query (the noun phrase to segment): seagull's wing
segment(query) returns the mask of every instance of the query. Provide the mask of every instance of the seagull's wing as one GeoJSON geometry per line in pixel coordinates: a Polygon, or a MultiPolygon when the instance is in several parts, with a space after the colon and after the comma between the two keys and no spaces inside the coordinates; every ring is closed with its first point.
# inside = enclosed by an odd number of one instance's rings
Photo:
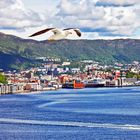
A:
{"type": "Polygon", "coordinates": [[[73,28],[67,28],[62,30],[65,30],[63,31],[68,30],[74,30],[79,37],[81,37],[81,33],[79,29],[73,28]]]}
{"type": "Polygon", "coordinates": [[[54,28],[49,28],[42,30],[35,33],[29,36],[30,37],[36,36],[42,34],[51,30],[56,29],[54,28]]]}
{"type": "Polygon", "coordinates": [[[73,29],[79,37],[81,37],[81,33],[80,30],[76,29],[73,29]]]}

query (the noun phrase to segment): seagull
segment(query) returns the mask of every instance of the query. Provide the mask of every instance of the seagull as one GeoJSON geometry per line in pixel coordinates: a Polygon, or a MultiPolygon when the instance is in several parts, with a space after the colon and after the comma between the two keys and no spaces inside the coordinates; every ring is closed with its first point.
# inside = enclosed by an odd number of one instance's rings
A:
{"type": "Polygon", "coordinates": [[[40,35],[45,33],[49,31],[52,31],[54,34],[47,39],[50,41],[52,41],[64,39],[70,34],[73,34],[73,30],[77,35],[77,36],[81,37],[81,33],[79,29],[75,28],[68,28],[64,29],[52,28],[46,28],[48,29],[41,30],[29,36],[30,37],[32,37],[40,35]]]}

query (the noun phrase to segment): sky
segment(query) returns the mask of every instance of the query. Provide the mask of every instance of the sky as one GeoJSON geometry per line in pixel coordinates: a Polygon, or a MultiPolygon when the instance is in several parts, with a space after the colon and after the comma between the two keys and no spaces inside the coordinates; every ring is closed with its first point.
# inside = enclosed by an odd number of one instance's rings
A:
{"type": "MultiPolygon", "coordinates": [[[[105,39],[126,38],[133,38],[140,39],[140,0],[0,0],[0,32],[11,34],[24,38],[29,38],[28,36],[39,30],[44,29],[50,27],[62,28],[67,28],[71,27],[80,29],[82,33],[82,37],[80,39],[105,39]]],[[[43,40],[48,38],[52,33],[51,32],[32,38],[38,40],[43,40]]],[[[73,35],[68,38],[73,39],[79,39],[76,35],[73,35]]]]}

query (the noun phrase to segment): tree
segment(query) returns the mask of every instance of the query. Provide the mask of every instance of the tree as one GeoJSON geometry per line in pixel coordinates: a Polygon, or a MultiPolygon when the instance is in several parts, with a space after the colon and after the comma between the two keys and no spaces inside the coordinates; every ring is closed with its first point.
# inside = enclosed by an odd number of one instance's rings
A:
{"type": "Polygon", "coordinates": [[[135,78],[140,79],[140,74],[138,74],[131,72],[129,72],[126,74],[126,78],[135,78]]]}
{"type": "Polygon", "coordinates": [[[7,80],[6,76],[1,73],[0,74],[0,83],[5,84],[7,84],[7,80]]]}

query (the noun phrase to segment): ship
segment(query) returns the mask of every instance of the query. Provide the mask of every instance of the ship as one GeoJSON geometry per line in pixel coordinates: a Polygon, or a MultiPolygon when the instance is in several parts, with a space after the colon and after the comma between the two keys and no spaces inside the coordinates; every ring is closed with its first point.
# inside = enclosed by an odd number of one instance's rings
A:
{"type": "Polygon", "coordinates": [[[99,87],[104,87],[106,85],[106,81],[104,79],[100,78],[94,78],[96,79],[91,79],[85,82],[84,81],[85,87],[86,88],[99,87]]]}
{"type": "Polygon", "coordinates": [[[67,82],[62,85],[62,88],[73,89],[81,89],[85,87],[85,84],[79,80],[73,80],[68,82],[67,82]]]}

